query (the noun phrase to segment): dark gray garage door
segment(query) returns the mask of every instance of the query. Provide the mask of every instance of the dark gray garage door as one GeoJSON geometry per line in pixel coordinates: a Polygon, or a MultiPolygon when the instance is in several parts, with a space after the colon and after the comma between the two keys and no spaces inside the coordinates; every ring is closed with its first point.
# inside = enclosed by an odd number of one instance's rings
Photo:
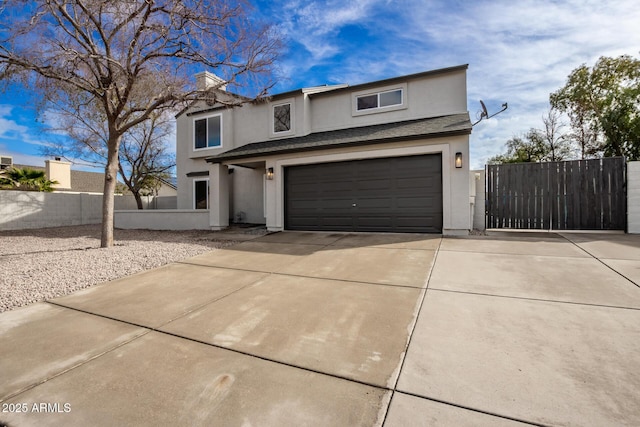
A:
{"type": "Polygon", "coordinates": [[[442,177],[441,154],[327,163],[289,167],[285,169],[285,228],[291,230],[409,232],[427,232],[440,233],[442,229],[442,177]]]}

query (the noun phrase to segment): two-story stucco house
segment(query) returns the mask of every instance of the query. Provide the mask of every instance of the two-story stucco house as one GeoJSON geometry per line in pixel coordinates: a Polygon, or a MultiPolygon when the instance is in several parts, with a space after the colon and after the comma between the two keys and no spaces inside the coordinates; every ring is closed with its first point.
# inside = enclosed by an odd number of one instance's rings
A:
{"type": "MultiPolygon", "coordinates": [[[[470,227],[469,188],[469,136],[471,128],[466,101],[466,65],[351,86],[341,85],[305,88],[275,95],[236,107],[197,103],[177,117],[178,209],[209,209],[211,229],[222,229],[232,222],[265,223],[270,231],[295,230],[466,233],[470,227]]],[[[197,75],[198,85],[220,84],[220,80],[205,71],[197,75]]]]}

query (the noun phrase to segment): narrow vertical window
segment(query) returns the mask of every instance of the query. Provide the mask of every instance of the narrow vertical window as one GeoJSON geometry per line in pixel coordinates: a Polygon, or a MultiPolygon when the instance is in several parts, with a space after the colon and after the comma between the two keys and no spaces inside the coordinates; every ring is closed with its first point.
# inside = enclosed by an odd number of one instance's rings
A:
{"type": "Polygon", "coordinates": [[[207,119],[201,119],[195,121],[195,148],[198,149],[205,148],[207,145],[207,119]]]}
{"type": "Polygon", "coordinates": [[[282,132],[286,132],[291,130],[291,104],[284,104],[282,105],[277,105],[273,107],[274,116],[273,119],[273,132],[276,133],[282,132]]]}
{"type": "Polygon", "coordinates": [[[209,180],[195,180],[194,183],[194,209],[209,209],[209,180]]]}
{"type": "Polygon", "coordinates": [[[207,119],[208,123],[207,130],[208,134],[207,141],[207,146],[212,147],[221,146],[221,116],[215,116],[207,119]]]}

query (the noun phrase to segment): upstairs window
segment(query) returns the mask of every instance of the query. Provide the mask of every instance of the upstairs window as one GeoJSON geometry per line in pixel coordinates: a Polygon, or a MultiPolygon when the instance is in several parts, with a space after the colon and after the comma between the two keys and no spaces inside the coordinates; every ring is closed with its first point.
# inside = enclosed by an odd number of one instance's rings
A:
{"type": "Polygon", "coordinates": [[[291,103],[286,103],[288,104],[277,105],[273,107],[273,133],[287,132],[291,131],[291,103]]]}
{"type": "Polygon", "coordinates": [[[357,98],[357,111],[361,111],[396,106],[403,104],[403,90],[401,89],[394,90],[359,96],[357,98]]]}
{"type": "Polygon", "coordinates": [[[222,146],[222,115],[216,115],[207,117],[194,119],[194,149],[198,150],[208,148],[218,147],[222,146]]]}

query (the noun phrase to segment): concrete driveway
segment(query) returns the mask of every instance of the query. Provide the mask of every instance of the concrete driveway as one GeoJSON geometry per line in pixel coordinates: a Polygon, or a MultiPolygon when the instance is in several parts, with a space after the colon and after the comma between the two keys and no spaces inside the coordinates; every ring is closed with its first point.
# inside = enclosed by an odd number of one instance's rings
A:
{"type": "Polygon", "coordinates": [[[318,233],[281,232],[22,309],[0,314],[0,420],[15,425],[156,425],[160,424],[245,426],[282,425],[372,426],[487,425],[640,425],[640,277],[640,236],[575,234],[496,233],[488,237],[449,239],[423,235],[318,233]]]}

